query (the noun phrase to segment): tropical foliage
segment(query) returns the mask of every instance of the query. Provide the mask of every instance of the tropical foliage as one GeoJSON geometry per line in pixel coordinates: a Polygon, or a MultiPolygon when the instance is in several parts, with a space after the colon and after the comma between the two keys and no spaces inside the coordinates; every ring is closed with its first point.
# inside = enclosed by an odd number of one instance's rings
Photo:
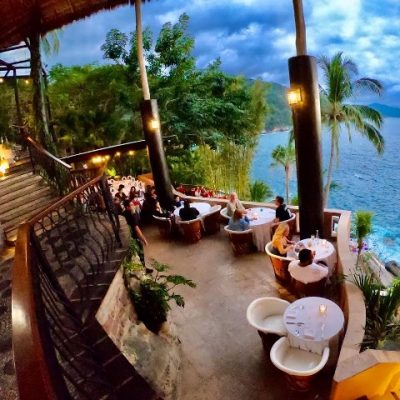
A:
{"type": "Polygon", "coordinates": [[[286,203],[289,203],[290,198],[289,195],[289,182],[291,174],[291,166],[295,163],[296,159],[295,149],[294,145],[293,136],[289,134],[289,139],[286,146],[278,145],[272,152],[272,157],[273,161],[272,166],[283,166],[285,173],[285,185],[286,199],[286,203]]]}
{"type": "Polygon", "coordinates": [[[375,349],[384,347],[387,341],[392,340],[397,340],[400,333],[400,322],[397,317],[397,312],[400,305],[400,280],[395,280],[389,288],[384,288],[371,272],[358,272],[353,277],[354,283],[360,288],[363,293],[366,306],[367,318],[365,329],[365,334],[362,346],[363,349],[371,348],[375,349]]]}
{"type": "Polygon", "coordinates": [[[176,286],[183,285],[195,288],[196,284],[191,280],[179,275],[166,274],[170,267],[154,260],[153,259],[149,269],[140,261],[139,254],[140,250],[136,242],[133,239],[130,244],[128,254],[123,263],[123,274],[125,286],[133,303],[139,320],[143,322],[149,330],[157,334],[160,330],[162,325],[167,319],[168,312],[171,308],[170,301],[174,301],[177,306],[184,307],[184,298],[173,290],[176,286]]]}
{"type": "Polygon", "coordinates": [[[355,212],[355,216],[354,220],[353,227],[354,234],[357,240],[358,254],[358,259],[364,246],[364,241],[368,235],[372,232],[372,221],[373,213],[369,211],[359,211],[361,210],[355,212]]]}
{"type": "Polygon", "coordinates": [[[273,193],[271,189],[267,184],[262,181],[258,180],[256,180],[250,184],[250,200],[256,202],[264,202],[268,198],[272,197],[273,193]]]}
{"type": "Polygon", "coordinates": [[[324,195],[325,207],[328,203],[330,190],[334,167],[339,158],[339,139],[342,128],[346,129],[350,140],[352,132],[356,132],[367,138],[374,146],[378,153],[382,153],[384,149],[384,140],[379,130],[382,124],[382,118],[380,113],[372,108],[364,105],[357,105],[349,103],[358,92],[362,90],[380,95],[383,91],[382,85],[378,80],[366,77],[355,79],[358,74],[358,69],[355,63],[349,58],[345,58],[340,51],[331,58],[321,57],[319,63],[322,69],[325,80],[325,84],[321,89],[321,111],[322,121],[329,129],[331,138],[330,155],[324,191],[324,195]]]}

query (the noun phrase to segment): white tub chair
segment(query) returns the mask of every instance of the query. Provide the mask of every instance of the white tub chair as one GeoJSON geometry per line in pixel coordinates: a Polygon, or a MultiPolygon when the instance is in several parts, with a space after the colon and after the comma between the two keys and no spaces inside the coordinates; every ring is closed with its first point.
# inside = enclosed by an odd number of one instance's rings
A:
{"type": "Polygon", "coordinates": [[[267,334],[273,334],[283,336],[288,334],[283,322],[283,314],[290,303],[285,300],[273,297],[264,297],[254,300],[248,307],[246,316],[249,324],[261,332],[267,334]]]}
{"type": "Polygon", "coordinates": [[[318,354],[296,348],[291,347],[287,337],[283,337],[276,341],[273,345],[270,352],[270,358],[275,367],[285,373],[288,382],[292,389],[298,391],[306,391],[310,389],[312,379],[317,373],[323,369],[327,362],[329,357],[329,348],[325,347],[322,352],[322,354],[318,354]]]}
{"type": "Polygon", "coordinates": [[[226,207],[220,210],[220,212],[221,217],[222,217],[226,224],[228,223],[230,218],[227,214],[227,207],[226,207]]]}

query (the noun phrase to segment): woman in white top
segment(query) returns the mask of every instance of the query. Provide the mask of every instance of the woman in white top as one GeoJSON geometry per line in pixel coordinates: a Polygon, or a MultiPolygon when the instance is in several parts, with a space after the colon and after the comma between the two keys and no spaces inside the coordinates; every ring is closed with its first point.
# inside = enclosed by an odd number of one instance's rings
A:
{"type": "Polygon", "coordinates": [[[238,198],[238,197],[235,191],[230,194],[230,198],[228,203],[227,204],[227,215],[230,217],[232,217],[237,208],[240,211],[244,211],[245,213],[245,209],[244,207],[238,198]]]}
{"type": "Polygon", "coordinates": [[[289,265],[288,268],[289,273],[293,279],[294,279],[305,284],[317,282],[327,277],[329,272],[328,268],[313,262],[313,254],[311,250],[307,249],[302,249],[299,253],[299,260],[292,261],[289,265]]]}

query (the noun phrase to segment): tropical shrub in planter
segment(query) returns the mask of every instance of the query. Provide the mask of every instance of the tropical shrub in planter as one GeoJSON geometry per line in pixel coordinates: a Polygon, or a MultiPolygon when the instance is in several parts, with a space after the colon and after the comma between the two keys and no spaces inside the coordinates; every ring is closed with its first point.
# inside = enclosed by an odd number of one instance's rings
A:
{"type": "Polygon", "coordinates": [[[138,249],[134,240],[132,240],[129,251],[129,257],[123,262],[124,276],[124,281],[130,297],[133,303],[139,320],[143,322],[147,328],[158,335],[163,323],[167,321],[167,316],[168,312],[171,308],[170,301],[174,301],[179,307],[184,307],[185,303],[183,297],[173,291],[176,286],[180,285],[184,285],[195,288],[196,284],[192,281],[180,275],[166,274],[170,267],[152,259],[151,268],[148,268],[140,262],[138,255],[138,249]]]}

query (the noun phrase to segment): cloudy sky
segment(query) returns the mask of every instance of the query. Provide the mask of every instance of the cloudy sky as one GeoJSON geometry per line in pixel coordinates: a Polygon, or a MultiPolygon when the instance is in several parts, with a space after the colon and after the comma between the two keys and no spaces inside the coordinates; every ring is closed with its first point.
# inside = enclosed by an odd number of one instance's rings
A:
{"type": "MultiPolygon", "coordinates": [[[[243,74],[252,78],[259,78],[288,85],[287,59],[295,54],[295,43],[292,0],[154,0],[143,6],[144,26],[150,26],[156,34],[164,22],[176,22],[180,14],[186,12],[190,17],[190,33],[195,39],[195,54],[199,67],[203,67],[216,58],[220,56],[224,71],[235,74],[243,74]]],[[[400,0],[303,0],[307,27],[308,51],[312,56],[331,55],[338,51],[343,51],[345,55],[351,57],[359,66],[360,75],[381,79],[385,83],[386,93],[382,102],[400,106],[400,75],[398,66],[400,62],[400,0]]],[[[134,7],[122,7],[110,12],[104,12],[64,28],[59,54],[46,61],[49,66],[59,62],[68,65],[96,62],[100,63],[104,62],[100,48],[107,31],[115,27],[127,33],[134,29],[134,7]]],[[[364,98],[359,101],[370,101],[364,98]]]]}

